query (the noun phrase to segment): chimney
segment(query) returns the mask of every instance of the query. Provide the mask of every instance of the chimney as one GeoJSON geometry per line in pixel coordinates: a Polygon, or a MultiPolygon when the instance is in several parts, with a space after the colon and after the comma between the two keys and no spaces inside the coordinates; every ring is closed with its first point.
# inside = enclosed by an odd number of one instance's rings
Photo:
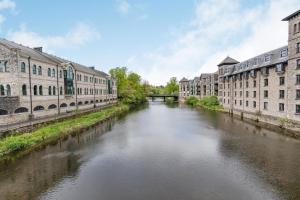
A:
{"type": "Polygon", "coordinates": [[[35,51],[43,52],[43,47],[36,47],[32,49],[36,50],[35,51]]]}
{"type": "Polygon", "coordinates": [[[95,70],[95,66],[90,66],[89,68],[93,70],[95,70]]]}

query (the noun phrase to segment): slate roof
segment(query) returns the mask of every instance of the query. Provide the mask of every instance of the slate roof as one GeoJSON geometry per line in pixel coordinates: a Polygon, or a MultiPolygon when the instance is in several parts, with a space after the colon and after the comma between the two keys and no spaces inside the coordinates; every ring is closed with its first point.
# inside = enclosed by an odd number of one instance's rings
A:
{"type": "Polygon", "coordinates": [[[184,77],[178,82],[188,82],[189,80],[184,77]]]}
{"type": "Polygon", "coordinates": [[[10,49],[18,49],[20,53],[20,56],[25,57],[30,57],[33,59],[50,64],[57,65],[55,64],[71,63],[74,68],[78,71],[100,76],[106,77],[110,76],[107,73],[94,69],[90,67],[79,64],[57,56],[49,54],[45,52],[39,51],[29,47],[24,46],[8,40],[1,38],[0,39],[0,43],[10,49]]]}
{"type": "Polygon", "coordinates": [[[281,20],[284,21],[288,21],[292,18],[300,14],[300,10],[297,11],[288,16],[281,20]]]}
{"type": "Polygon", "coordinates": [[[218,66],[227,65],[236,64],[240,62],[228,56],[219,64],[218,65],[218,66]]]}

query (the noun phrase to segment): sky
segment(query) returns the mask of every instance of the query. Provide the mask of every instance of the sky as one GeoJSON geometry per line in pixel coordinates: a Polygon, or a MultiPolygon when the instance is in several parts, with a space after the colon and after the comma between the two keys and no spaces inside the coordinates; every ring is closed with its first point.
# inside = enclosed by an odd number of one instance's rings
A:
{"type": "Polygon", "coordinates": [[[288,24],[281,19],[300,9],[300,0],[294,0],[100,0],[53,0],[49,1],[43,0],[0,0],[0,37],[31,47],[42,46],[45,51],[87,66],[94,66],[98,69],[107,72],[114,67],[126,66],[129,71],[134,71],[141,75],[143,80],[155,85],[165,84],[172,77],[177,77],[178,80],[184,77],[191,79],[203,73],[213,72],[217,71],[217,66],[227,55],[241,62],[242,61],[260,54],[282,46],[287,45],[288,33],[288,24]]]}

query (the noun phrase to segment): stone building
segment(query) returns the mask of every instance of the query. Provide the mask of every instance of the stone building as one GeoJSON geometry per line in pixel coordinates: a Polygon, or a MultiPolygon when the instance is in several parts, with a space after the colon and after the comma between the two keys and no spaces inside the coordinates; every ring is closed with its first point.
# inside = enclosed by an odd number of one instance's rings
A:
{"type": "Polygon", "coordinates": [[[180,99],[184,99],[188,97],[189,95],[190,97],[190,81],[184,77],[185,78],[182,78],[179,82],[179,97],[180,99]]]}
{"type": "Polygon", "coordinates": [[[71,111],[91,108],[117,101],[117,95],[116,82],[107,74],[97,70],[93,67],[89,67],[43,52],[42,47],[36,48],[30,48],[4,39],[0,39],[0,125],[4,125],[28,120],[29,119],[50,116],[71,111]]]}

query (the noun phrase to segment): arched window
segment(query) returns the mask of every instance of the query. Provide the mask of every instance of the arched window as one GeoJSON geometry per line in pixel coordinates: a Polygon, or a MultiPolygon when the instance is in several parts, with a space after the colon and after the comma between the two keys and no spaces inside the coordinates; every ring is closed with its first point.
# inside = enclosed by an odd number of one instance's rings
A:
{"type": "Polygon", "coordinates": [[[2,60],[0,60],[0,72],[8,72],[8,70],[7,65],[8,61],[2,60]]]}
{"type": "Polygon", "coordinates": [[[52,69],[52,77],[55,77],[55,69],[52,69]]]}
{"type": "Polygon", "coordinates": [[[73,103],[70,103],[70,107],[74,107],[75,106],[75,102],[71,102],[73,103]]]}
{"type": "Polygon", "coordinates": [[[85,104],[89,104],[89,102],[87,101],[85,101],[85,104]]]}
{"type": "Polygon", "coordinates": [[[56,95],[56,88],[57,87],[53,86],[53,95],[56,95]]]}
{"type": "Polygon", "coordinates": [[[65,103],[63,103],[59,106],[62,108],[63,108],[67,107],[67,104],[65,103]]]}
{"type": "Polygon", "coordinates": [[[4,96],[5,94],[5,90],[3,85],[0,85],[0,96],[4,96]]]}
{"type": "Polygon", "coordinates": [[[6,87],[6,94],[7,96],[11,96],[11,88],[9,84],[7,84],[6,87]]]}
{"type": "Polygon", "coordinates": [[[58,107],[54,104],[52,104],[48,106],[48,109],[54,109],[58,107]]]}
{"type": "Polygon", "coordinates": [[[42,75],[42,67],[40,65],[38,68],[38,75],[42,75]]]}
{"type": "Polygon", "coordinates": [[[61,85],[60,90],[60,95],[63,95],[63,87],[61,85]]]}
{"type": "Polygon", "coordinates": [[[83,103],[82,102],[78,102],[78,105],[82,105],[83,103]]]}
{"type": "Polygon", "coordinates": [[[50,85],[48,88],[48,95],[51,96],[52,94],[52,89],[50,85]]]}
{"type": "Polygon", "coordinates": [[[22,95],[25,96],[27,95],[27,87],[24,83],[22,86],[22,95]]]}
{"type": "Polygon", "coordinates": [[[51,77],[51,70],[52,69],[48,68],[48,77],[51,77]]]}
{"type": "Polygon", "coordinates": [[[39,95],[43,95],[43,86],[39,86],[39,95]]]}
{"type": "Polygon", "coordinates": [[[28,112],[28,109],[24,107],[19,107],[21,108],[17,108],[15,111],[15,113],[21,113],[28,112]]]}
{"type": "Polygon", "coordinates": [[[37,85],[34,85],[33,89],[34,91],[34,95],[38,95],[38,90],[37,85]]]}
{"type": "Polygon", "coordinates": [[[44,110],[44,107],[40,105],[38,107],[37,105],[34,109],[34,111],[39,111],[44,110]]]}
{"type": "Polygon", "coordinates": [[[0,116],[3,115],[7,115],[8,113],[8,111],[6,110],[0,109],[0,116]]]}
{"type": "Polygon", "coordinates": [[[21,64],[21,72],[26,73],[26,65],[23,61],[21,64]]]}
{"type": "Polygon", "coordinates": [[[35,65],[34,64],[32,70],[33,74],[37,74],[37,66],[35,65]]]}

